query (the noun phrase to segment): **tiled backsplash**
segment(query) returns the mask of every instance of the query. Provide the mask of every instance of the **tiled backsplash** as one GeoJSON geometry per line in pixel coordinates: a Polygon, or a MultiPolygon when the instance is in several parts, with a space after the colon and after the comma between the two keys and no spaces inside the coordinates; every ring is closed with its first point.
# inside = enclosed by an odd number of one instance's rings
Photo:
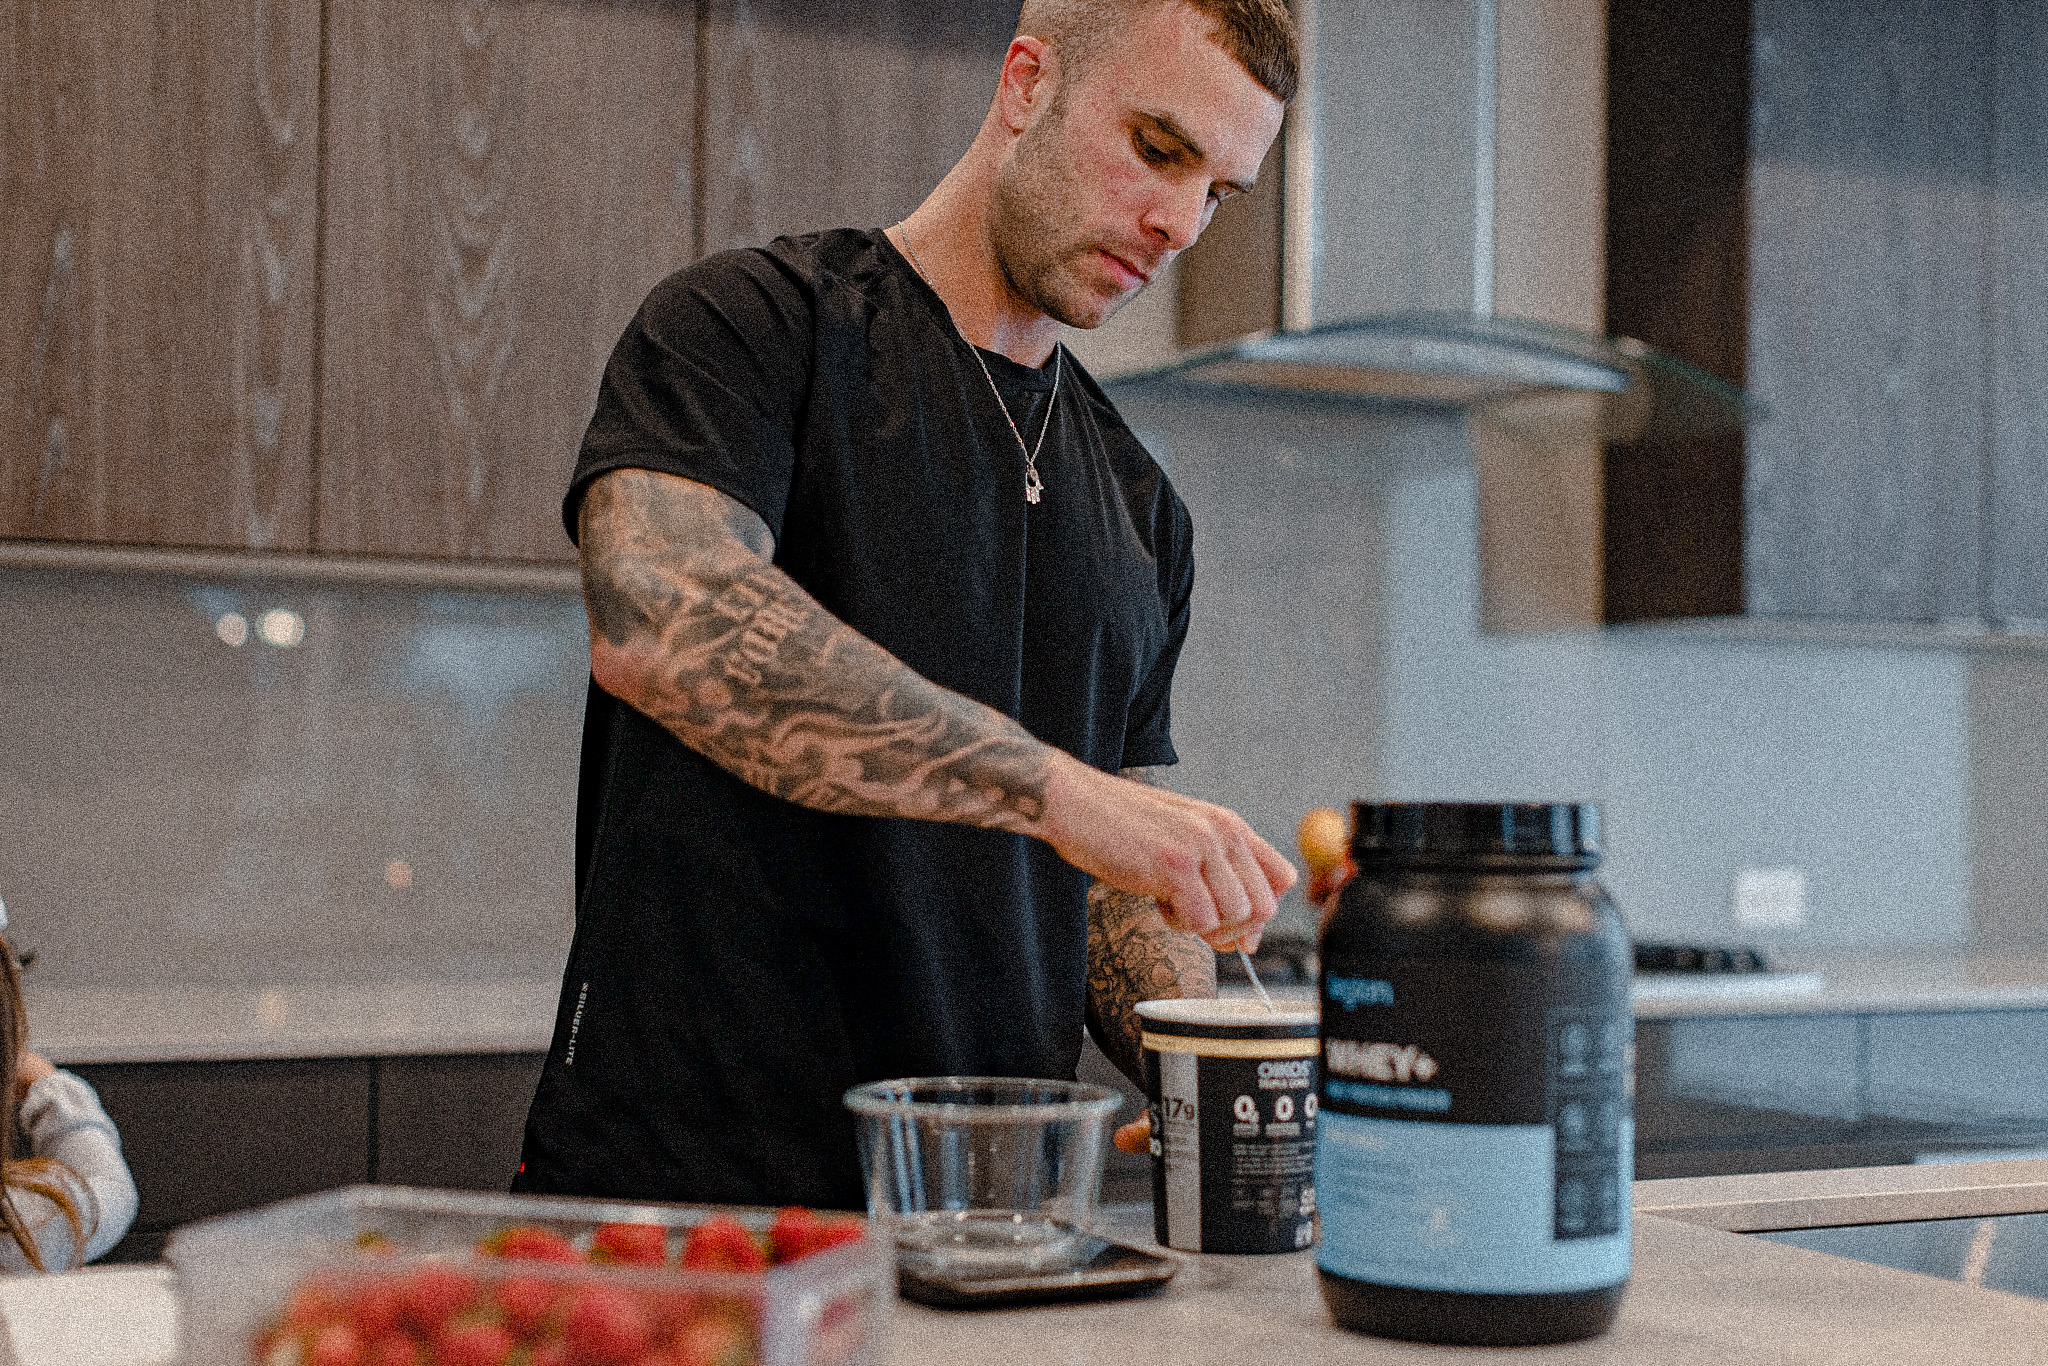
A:
{"type": "MultiPolygon", "coordinates": [[[[1644,937],[1818,945],[1960,943],[1989,927],[2002,942],[2038,938],[2048,865],[2034,834],[2048,779],[2035,699],[2048,695],[2048,656],[1704,638],[1670,630],[1498,638],[1478,631],[1475,497],[1471,462],[1456,418],[1323,403],[1222,398],[1135,383],[1121,397],[1127,416],[1169,467],[1197,523],[1195,618],[1175,689],[1176,788],[1232,805],[1283,848],[1308,805],[1354,799],[1598,799],[1608,804],[1608,883],[1644,937]],[[1739,868],[1788,866],[1806,871],[1813,914],[1806,928],[1760,937],[1731,922],[1728,886],[1739,868]]],[[[574,793],[587,659],[582,608],[573,591],[480,592],[0,569],[0,887],[42,982],[77,985],[346,980],[363,977],[556,975],[571,931],[574,793]]],[[[1283,925],[1303,933],[1313,918],[1293,895],[1283,925]]]]}
{"type": "Polygon", "coordinates": [[[36,949],[35,979],[50,984],[339,980],[362,976],[556,974],[573,920],[571,871],[576,757],[587,665],[582,606],[573,595],[461,593],[261,581],[0,571],[0,881],[18,944],[36,949]]]}

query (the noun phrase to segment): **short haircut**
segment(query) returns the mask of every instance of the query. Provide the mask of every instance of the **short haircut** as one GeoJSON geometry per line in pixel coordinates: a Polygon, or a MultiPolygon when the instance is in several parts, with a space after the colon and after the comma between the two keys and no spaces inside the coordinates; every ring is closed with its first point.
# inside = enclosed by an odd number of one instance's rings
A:
{"type": "Polygon", "coordinates": [[[1299,84],[1299,57],[1295,26],[1284,0],[1024,0],[1016,35],[1037,37],[1051,44],[1070,73],[1085,63],[1087,54],[1112,39],[1117,29],[1144,10],[1161,3],[1186,3],[1212,22],[1211,37],[1263,88],[1283,102],[1293,99],[1299,84]]]}

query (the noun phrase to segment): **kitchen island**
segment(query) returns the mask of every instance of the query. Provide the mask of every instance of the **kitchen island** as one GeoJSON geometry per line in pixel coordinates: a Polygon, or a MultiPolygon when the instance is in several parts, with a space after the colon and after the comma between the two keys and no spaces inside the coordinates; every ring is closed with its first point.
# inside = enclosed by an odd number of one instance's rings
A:
{"type": "MultiPolygon", "coordinates": [[[[30,975],[26,984],[32,1046],[89,1077],[121,1125],[143,1199],[142,1216],[118,1258],[151,1260],[176,1223],[330,1186],[365,1181],[502,1190],[517,1159],[519,1131],[550,1034],[559,981],[487,973],[472,963],[463,975],[406,977],[364,970],[353,979],[190,986],[69,987],[30,975]]],[[[1905,1163],[1925,1154],[2012,1155],[2048,1150],[2048,956],[1923,950],[1788,960],[1785,979],[1645,983],[1638,997],[1637,1173],[1652,1177],[1905,1163]]],[[[1111,1154],[1104,1199],[1149,1197],[1147,1160],[1111,1154]]],[[[1122,1089],[1132,1114],[1137,1092],[1091,1047],[1084,1053],[1083,1078],[1122,1089]]],[[[1313,1000],[1313,985],[1275,983],[1276,996],[1313,1000]]]]}
{"type": "MultiPolygon", "coordinates": [[[[1081,1305],[960,1313],[900,1305],[891,1325],[885,1360],[892,1366],[944,1366],[1012,1362],[1048,1366],[1122,1366],[1168,1360],[1179,1366],[1296,1366],[1303,1362],[1416,1363],[1515,1359],[1564,1366],[1990,1366],[2048,1363],[2048,1302],[1769,1242],[1734,1230],[2035,1212],[2048,1209],[2048,1160],[1795,1173],[1637,1184],[1636,1269],[1615,1329],[1593,1341],[1514,1351],[1436,1347],[1352,1335],[1331,1325],[1316,1288],[1312,1252],[1270,1257],[1189,1256],[1165,1290],[1146,1298],[1081,1305]]],[[[175,1360],[169,1277],[162,1268],[136,1267],[0,1284],[0,1313],[12,1366],[159,1366],[175,1360]],[[60,1344],[64,1356],[38,1355],[60,1344]]],[[[1149,1211],[1122,1205],[1106,1212],[1107,1231],[1144,1242],[1149,1211]]]]}

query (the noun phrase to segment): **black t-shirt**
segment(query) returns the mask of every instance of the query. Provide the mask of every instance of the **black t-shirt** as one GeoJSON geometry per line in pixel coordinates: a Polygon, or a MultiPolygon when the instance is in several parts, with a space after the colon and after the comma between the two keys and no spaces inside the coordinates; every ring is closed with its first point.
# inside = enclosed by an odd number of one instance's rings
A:
{"type": "MultiPolygon", "coordinates": [[[[948,1074],[1072,1077],[1083,1033],[1087,880],[1039,840],[966,826],[819,813],[754,790],[592,684],[586,718],[577,836],[578,918],[550,1056],[529,1118],[519,1188],[648,1198],[860,1207],[863,1195],[846,1087],[884,1077],[948,1074]]],[[[837,616],[928,679],[1012,716],[1036,737],[1104,770],[1174,762],[1167,707],[1191,592],[1190,521],[1165,476],[1071,355],[1040,456],[1044,501],[1026,504],[1023,453],[942,303],[882,234],[848,229],[710,257],[669,277],[649,296],[612,355],[564,510],[570,530],[589,480],[623,466],[670,472],[709,484],[754,509],[775,535],[775,563],[837,616]]],[[[982,353],[1026,439],[1036,440],[1055,375],[982,353]]]]}

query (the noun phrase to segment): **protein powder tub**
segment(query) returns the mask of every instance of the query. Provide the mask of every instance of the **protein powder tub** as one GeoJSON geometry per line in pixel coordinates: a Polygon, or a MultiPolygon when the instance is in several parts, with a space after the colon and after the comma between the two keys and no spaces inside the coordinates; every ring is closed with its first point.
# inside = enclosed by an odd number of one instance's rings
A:
{"type": "Polygon", "coordinates": [[[1597,807],[1581,804],[1354,804],[1351,850],[1356,870],[1321,935],[1322,1082],[1315,1179],[1322,1226],[1317,1261],[1326,1302],[1341,1326],[1378,1335],[1442,1343],[1513,1345],[1565,1341],[1599,1334],[1611,1324],[1629,1272],[1632,1091],[1631,946],[1611,901],[1591,875],[1599,860],[1597,807]]]}

